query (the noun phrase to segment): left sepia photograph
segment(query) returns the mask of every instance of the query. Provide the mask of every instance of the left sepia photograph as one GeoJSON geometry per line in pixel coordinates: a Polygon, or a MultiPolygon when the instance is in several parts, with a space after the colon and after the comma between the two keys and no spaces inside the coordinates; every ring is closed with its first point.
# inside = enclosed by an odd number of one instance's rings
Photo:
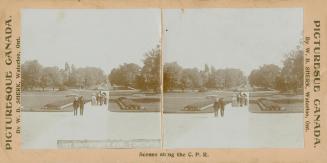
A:
{"type": "Polygon", "coordinates": [[[160,73],[161,53],[160,48],[161,30],[160,9],[21,9],[22,71],[22,137],[21,146],[25,149],[52,149],[87,148],[161,148],[160,118],[161,92],[160,86],[161,82],[160,73]]]}

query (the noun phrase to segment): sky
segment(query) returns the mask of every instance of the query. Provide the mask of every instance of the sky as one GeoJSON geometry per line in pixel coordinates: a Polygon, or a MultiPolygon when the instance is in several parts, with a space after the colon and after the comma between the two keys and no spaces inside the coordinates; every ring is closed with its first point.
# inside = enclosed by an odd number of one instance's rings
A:
{"type": "Polygon", "coordinates": [[[254,69],[264,64],[275,64],[281,66],[285,54],[296,48],[303,34],[303,10],[299,8],[272,8],[252,9],[248,8],[240,9],[231,9],[172,9],[164,10],[163,18],[164,40],[163,38],[164,62],[176,62],[184,67],[191,68],[195,67],[203,69],[205,64],[212,65],[217,68],[239,68],[247,75],[254,69]]]}
{"type": "MultiPolygon", "coordinates": [[[[294,49],[298,45],[303,32],[303,8],[271,8],[253,9],[247,8],[239,9],[227,8],[229,9],[218,8],[214,9],[163,9],[163,54],[164,62],[177,62],[186,69],[195,67],[203,69],[205,64],[211,65],[217,68],[239,68],[248,75],[253,69],[265,64],[276,64],[281,66],[284,55],[294,49]]],[[[37,59],[43,66],[58,66],[64,68],[65,61],[78,67],[92,66],[98,67],[108,73],[114,68],[123,63],[136,63],[142,66],[145,53],[158,45],[161,38],[161,17],[160,9],[22,9],[22,61],[37,59]]]]}
{"type": "Polygon", "coordinates": [[[160,9],[67,9],[23,9],[21,13],[22,17],[22,61],[37,59],[43,66],[58,66],[63,68],[66,62],[73,64],[77,67],[81,67],[92,66],[101,68],[104,72],[109,73],[112,69],[123,63],[136,63],[142,66],[145,53],[156,47],[160,43],[161,25],[161,20],[160,9]]]}

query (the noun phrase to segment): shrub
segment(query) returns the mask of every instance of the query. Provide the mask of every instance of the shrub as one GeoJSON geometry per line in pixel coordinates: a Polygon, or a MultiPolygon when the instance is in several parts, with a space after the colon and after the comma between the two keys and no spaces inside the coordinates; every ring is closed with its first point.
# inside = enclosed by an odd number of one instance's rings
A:
{"type": "Polygon", "coordinates": [[[59,87],[59,91],[66,91],[67,89],[67,87],[63,85],[62,85],[60,86],[59,87]]]}

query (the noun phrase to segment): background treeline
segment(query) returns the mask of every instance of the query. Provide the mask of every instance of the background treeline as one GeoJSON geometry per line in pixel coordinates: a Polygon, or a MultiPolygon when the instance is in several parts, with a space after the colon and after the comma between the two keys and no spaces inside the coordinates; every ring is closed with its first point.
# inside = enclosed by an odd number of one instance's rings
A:
{"type": "Polygon", "coordinates": [[[100,68],[92,67],[83,67],[77,68],[73,65],[69,65],[68,63],[65,63],[65,67],[66,68],[62,69],[57,66],[49,67],[43,66],[36,60],[29,60],[31,61],[26,61],[21,65],[22,71],[22,86],[23,90],[43,89],[48,88],[64,90],[68,87],[71,88],[89,88],[98,84],[105,83],[106,79],[106,75],[104,73],[100,68]]]}
{"type": "Polygon", "coordinates": [[[206,63],[203,70],[199,70],[198,68],[183,68],[176,62],[172,62],[164,64],[163,72],[163,76],[164,80],[163,87],[164,91],[178,90],[191,89],[195,89],[204,90],[208,88],[215,89],[222,89],[235,88],[240,86],[246,84],[246,78],[243,73],[240,69],[229,68],[223,69],[217,69],[213,66],[209,67],[206,63]]]}
{"type": "MultiPolygon", "coordinates": [[[[217,69],[213,66],[210,67],[206,64],[203,71],[196,68],[183,68],[175,62],[171,63],[166,63],[163,67],[163,85],[164,91],[175,90],[194,89],[221,88],[219,89],[237,87],[241,85],[246,83],[246,78],[241,70],[237,69],[227,68],[229,69],[217,69]]],[[[134,63],[125,63],[116,68],[112,69],[109,75],[109,80],[112,85],[125,86],[147,91],[153,91],[157,92],[160,91],[160,75],[161,61],[160,50],[159,46],[146,53],[143,62],[143,67],[140,66],[134,63]]]]}
{"type": "MultiPolygon", "coordinates": [[[[261,87],[274,89],[282,91],[301,91],[303,88],[303,50],[299,45],[296,49],[285,55],[282,67],[272,64],[263,65],[257,69],[253,70],[247,78],[240,69],[231,68],[217,69],[213,66],[204,65],[204,69],[192,68],[182,68],[177,62],[165,63],[163,67],[163,87],[164,91],[191,89],[205,90],[208,89],[232,89],[246,85],[248,81],[252,87],[261,87]]],[[[100,68],[92,67],[78,67],[65,63],[65,67],[61,69],[57,66],[49,67],[42,66],[37,60],[33,60],[27,61],[22,64],[22,84],[23,90],[42,89],[49,88],[63,90],[68,87],[72,88],[93,89],[97,86],[104,83],[109,79],[111,85],[131,87],[142,90],[160,92],[160,74],[161,64],[160,47],[158,46],[145,54],[142,67],[134,63],[125,63],[116,68],[112,69],[108,77],[100,68]]]]}
{"type": "Polygon", "coordinates": [[[303,51],[300,45],[294,50],[285,55],[282,67],[272,64],[267,64],[260,67],[252,71],[249,76],[249,82],[252,87],[261,87],[273,89],[278,90],[284,92],[292,92],[294,93],[299,92],[303,93],[303,76],[304,78],[303,65],[304,60],[303,51]]]}
{"type": "Polygon", "coordinates": [[[109,80],[111,84],[112,85],[116,85],[121,86],[130,87],[146,91],[150,91],[159,92],[160,90],[160,75],[161,63],[160,48],[158,45],[157,47],[151,50],[145,54],[145,57],[143,61],[143,67],[140,66],[134,63],[125,63],[116,68],[112,69],[109,75],[109,80]]]}
{"type": "Polygon", "coordinates": [[[22,71],[22,82],[23,90],[30,90],[50,88],[54,90],[56,89],[63,90],[67,88],[90,89],[95,89],[103,84],[107,84],[109,80],[111,85],[124,86],[131,87],[143,90],[160,91],[160,68],[161,62],[160,51],[160,47],[158,46],[146,53],[143,61],[144,65],[141,67],[134,63],[126,63],[112,70],[109,75],[105,74],[102,69],[94,67],[76,67],[65,62],[65,67],[62,69],[57,66],[49,67],[42,66],[37,60],[26,61],[21,65],[22,71]]]}

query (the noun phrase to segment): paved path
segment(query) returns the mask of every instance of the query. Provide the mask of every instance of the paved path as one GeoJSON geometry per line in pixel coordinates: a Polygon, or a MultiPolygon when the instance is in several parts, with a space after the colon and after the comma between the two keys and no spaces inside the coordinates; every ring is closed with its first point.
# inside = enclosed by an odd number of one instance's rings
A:
{"type": "MultiPolygon", "coordinates": [[[[247,108],[234,108],[227,104],[224,117],[215,118],[212,113],[188,114],[164,114],[163,124],[164,130],[164,148],[171,148],[241,148],[258,147],[262,148],[266,147],[271,148],[288,148],[303,147],[303,113],[288,113],[276,114],[250,113],[247,108]]],[[[22,112],[22,148],[47,149],[57,148],[57,140],[113,140],[154,139],[160,139],[160,113],[129,112],[109,112],[105,106],[92,107],[86,103],[84,116],[73,116],[73,112],[22,112]]]]}
{"type": "Polygon", "coordinates": [[[304,146],[303,131],[303,113],[288,113],[276,114],[250,113],[247,108],[233,108],[230,104],[226,106],[224,118],[218,117],[219,118],[214,117],[212,113],[192,114],[164,114],[164,146],[168,148],[207,148],[247,148],[251,147],[258,148],[266,148],[279,147],[296,148],[304,146]]]}
{"type": "Polygon", "coordinates": [[[160,139],[160,113],[131,113],[109,112],[106,106],[91,106],[88,102],[85,106],[84,116],[73,116],[73,112],[22,112],[22,144],[23,148],[47,148],[45,149],[57,148],[57,140],[121,140],[144,139],[160,139]]]}

